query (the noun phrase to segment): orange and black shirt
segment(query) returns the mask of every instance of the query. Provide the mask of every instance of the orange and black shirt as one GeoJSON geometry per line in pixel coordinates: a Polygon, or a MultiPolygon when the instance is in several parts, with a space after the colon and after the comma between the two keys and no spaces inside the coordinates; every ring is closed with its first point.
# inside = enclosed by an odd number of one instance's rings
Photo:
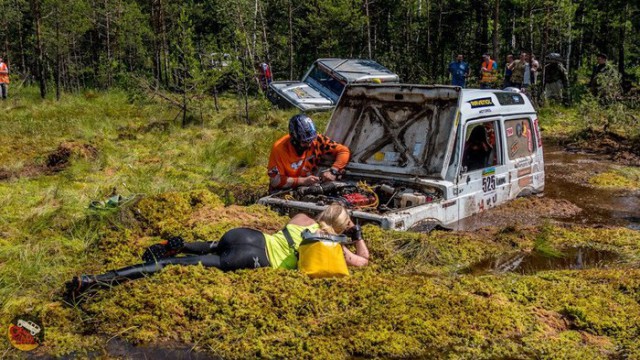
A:
{"type": "Polygon", "coordinates": [[[317,137],[313,142],[309,148],[305,150],[302,155],[298,155],[290,140],[290,135],[286,135],[275,142],[272,148],[269,160],[268,169],[268,174],[270,178],[270,191],[289,188],[294,188],[298,186],[299,178],[313,175],[317,176],[318,166],[323,156],[330,155],[335,159],[332,167],[338,170],[342,170],[348,163],[350,156],[350,151],[346,146],[338,143],[319,133],[317,137]]]}

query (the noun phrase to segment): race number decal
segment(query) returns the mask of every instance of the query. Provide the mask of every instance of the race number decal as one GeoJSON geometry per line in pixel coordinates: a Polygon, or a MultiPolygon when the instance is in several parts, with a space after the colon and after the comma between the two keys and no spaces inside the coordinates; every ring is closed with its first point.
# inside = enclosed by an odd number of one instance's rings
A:
{"type": "Polygon", "coordinates": [[[496,184],[495,175],[490,175],[492,176],[483,177],[482,185],[483,191],[484,193],[492,191],[496,189],[496,184]]]}

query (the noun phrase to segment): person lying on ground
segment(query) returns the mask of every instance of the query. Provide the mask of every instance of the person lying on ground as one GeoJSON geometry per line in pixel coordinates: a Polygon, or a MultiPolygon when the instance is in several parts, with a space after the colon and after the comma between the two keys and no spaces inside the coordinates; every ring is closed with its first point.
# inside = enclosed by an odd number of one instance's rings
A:
{"type": "Polygon", "coordinates": [[[280,190],[312,185],[324,181],[335,181],[349,161],[350,153],[349,148],[332,140],[322,134],[318,134],[311,118],[304,114],[299,114],[292,117],[289,122],[289,133],[278,140],[273,145],[269,159],[268,170],[268,175],[270,179],[269,192],[272,193],[280,190]],[[321,177],[317,177],[318,165],[325,154],[334,157],[334,162],[330,169],[321,173],[321,177]]]}
{"type": "Polygon", "coordinates": [[[219,241],[184,243],[181,238],[174,238],[147,248],[142,257],[144,263],[110,271],[103,274],[78,276],[66,283],[66,298],[74,299],[89,288],[113,285],[123,281],[137,279],[157,273],[167,265],[194,265],[201,264],[205,267],[214,267],[224,271],[265,267],[289,269],[297,269],[297,250],[303,240],[302,234],[306,229],[313,233],[332,235],[344,234],[351,238],[355,247],[355,254],[343,244],[342,249],[347,265],[358,267],[367,266],[369,258],[369,251],[363,239],[361,228],[353,223],[346,209],[341,204],[331,204],[314,219],[304,214],[297,214],[288,222],[284,229],[274,234],[266,234],[254,229],[246,228],[235,228],[226,232],[219,241]],[[286,237],[285,228],[289,234],[293,243],[292,247],[286,237]],[[186,256],[176,256],[181,253],[190,254],[186,256]]]}

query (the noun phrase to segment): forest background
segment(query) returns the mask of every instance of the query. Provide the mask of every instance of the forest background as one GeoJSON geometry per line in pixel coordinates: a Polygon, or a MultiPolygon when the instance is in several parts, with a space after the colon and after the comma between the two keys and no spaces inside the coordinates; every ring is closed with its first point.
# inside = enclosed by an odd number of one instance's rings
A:
{"type": "Polygon", "coordinates": [[[372,58],[399,74],[404,83],[447,83],[447,65],[458,52],[465,55],[476,75],[483,53],[490,52],[503,68],[506,54],[522,51],[533,52],[542,62],[545,54],[558,51],[565,59],[574,85],[580,75],[589,75],[597,52],[605,52],[626,81],[636,82],[640,74],[640,3],[627,0],[594,1],[586,0],[456,0],[336,0],[299,2],[291,0],[192,0],[176,2],[159,0],[1,0],[0,5],[0,49],[10,67],[14,86],[37,82],[42,97],[81,89],[136,88],[161,88],[180,93],[196,92],[189,99],[227,89],[246,95],[258,92],[254,68],[257,61],[271,64],[275,79],[298,79],[315,59],[321,57],[372,58]],[[229,54],[224,66],[219,66],[223,54],[229,54]]]}

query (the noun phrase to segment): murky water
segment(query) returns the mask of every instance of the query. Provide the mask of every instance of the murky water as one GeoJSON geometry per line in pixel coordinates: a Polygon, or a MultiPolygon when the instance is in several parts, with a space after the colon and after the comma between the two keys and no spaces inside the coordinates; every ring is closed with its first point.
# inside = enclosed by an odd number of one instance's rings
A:
{"type": "Polygon", "coordinates": [[[584,210],[577,215],[563,220],[574,223],[593,225],[603,225],[626,226],[633,228],[640,228],[640,192],[626,192],[618,190],[609,190],[588,186],[586,182],[588,178],[599,172],[604,172],[614,164],[602,156],[567,152],[557,146],[545,147],[545,170],[546,174],[545,189],[545,196],[558,199],[566,199],[584,210]]]}
{"type": "Polygon", "coordinates": [[[528,198],[526,207],[515,207],[508,203],[462,220],[454,227],[463,230],[473,230],[487,226],[504,226],[517,224],[530,225],[538,224],[548,219],[560,222],[592,226],[623,226],[640,230],[640,191],[609,190],[590,186],[587,180],[598,173],[604,172],[617,165],[602,155],[568,152],[556,145],[547,145],[544,150],[545,166],[545,193],[538,198],[528,198]]]}
{"type": "Polygon", "coordinates": [[[552,270],[565,270],[567,269],[576,270],[592,268],[603,268],[612,267],[620,264],[622,258],[617,253],[606,251],[596,250],[589,248],[571,248],[563,251],[557,256],[541,253],[536,251],[530,252],[521,252],[484,260],[461,272],[474,275],[505,273],[512,272],[522,274],[531,274],[539,271],[552,270]]]}
{"type": "Polygon", "coordinates": [[[161,359],[184,360],[217,360],[221,358],[201,352],[196,352],[187,347],[183,344],[176,344],[176,346],[171,346],[164,344],[167,346],[135,346],[129,343],[119,340],[111,340],[106,347],[108,355],[111,357],[131,359],[161,359]]]}

